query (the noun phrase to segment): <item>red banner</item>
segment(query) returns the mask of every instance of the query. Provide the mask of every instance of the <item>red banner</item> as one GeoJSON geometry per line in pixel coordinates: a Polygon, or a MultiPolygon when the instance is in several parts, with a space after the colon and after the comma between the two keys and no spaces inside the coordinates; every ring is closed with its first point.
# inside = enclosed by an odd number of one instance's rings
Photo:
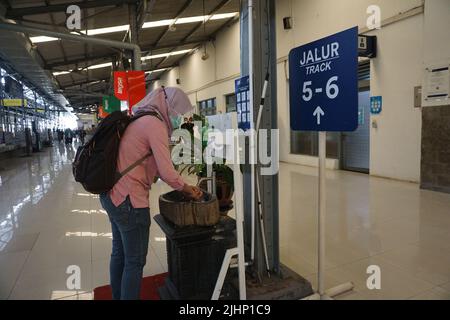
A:
{"type": "Polygon", "coordinates": [[[107,113],[104,109],[102,105],[100,105],[98,111],[98,116],[101,120],[102,119],[106,118],[109,114],[110,113],[107,113]]]}
{"type": "Polygon", "coordinates": [[[145,71],[128,71],[128,88],[129,106],[130,112],[132,107],[142,100],[146,96],[145,75],[145,71]]]}
{"type": "Polygon", "coordinates": [[[124,101],[128,100],[128,85],[127,72],[123,71],[115,71],[114,74],[114,93],[116,98],[120,100],[124,101]]]}

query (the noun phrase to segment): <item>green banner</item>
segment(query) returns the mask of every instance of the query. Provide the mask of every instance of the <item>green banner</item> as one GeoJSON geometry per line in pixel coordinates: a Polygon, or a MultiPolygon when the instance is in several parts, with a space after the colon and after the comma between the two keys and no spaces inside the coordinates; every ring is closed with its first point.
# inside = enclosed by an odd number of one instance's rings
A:
{"type": "Polygon", "coordinates": [[[109,114],[116,111],[120,111],[121,109],[121,102],[116,97],[112,96],[107,96],[103,97],[103,105],[105,112],[109,113],[109,114]]]}

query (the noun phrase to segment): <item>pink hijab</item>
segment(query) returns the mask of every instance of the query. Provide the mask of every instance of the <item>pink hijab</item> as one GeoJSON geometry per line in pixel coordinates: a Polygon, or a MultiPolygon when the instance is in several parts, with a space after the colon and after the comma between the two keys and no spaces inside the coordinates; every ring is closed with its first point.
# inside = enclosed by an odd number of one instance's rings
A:
{"type": "Polygon", "coordinates": [[[171,136],[173,129],[170,117],[173,116],[181,116],[193,110],[193,108],[188,97],[184,91],[175,87],[168,87],[166,88],[162,87],[152,91],[142,100],[131,109],[134,116],[144,112],[155,112],[159,114],[165,123],[168,129],[169,136],[171,136]]]}

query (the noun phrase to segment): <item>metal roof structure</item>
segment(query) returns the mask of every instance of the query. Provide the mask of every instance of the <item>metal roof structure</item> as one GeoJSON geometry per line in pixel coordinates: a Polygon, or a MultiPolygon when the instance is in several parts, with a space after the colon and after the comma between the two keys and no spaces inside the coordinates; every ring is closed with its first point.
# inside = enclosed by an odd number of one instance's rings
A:
{"type": "MultiPolygon", "coordinates": [[[[3,14],[5,22],[36,28],[66,33],[70,31],[66,25],[68,15],[66,11],[68,6],[77,5],[81,10],[81,30],[76,32],[110,40],[136,43],[140,46],[143,58],[142,69],[146,71],[155,71],[147,74],[147,81],[158,79],[166,70],[178,65],[181,60],[204,43],[213,40],[219,31],[237,19],[240,6],[240,0],[69,0],[0,0],[5,12],[3,14]],[[134,23],[142,25],[137,35],[130,35],[129,28],[134,23]]],[[[26,67],[20,67],[25,60],[8,53],[7,48],[0,48],[0,54],[26,78],[27,70],[38,75],[34,82],[42,83],[42,89],[50,95],[56,95],[63,106],[64,102],[58,95],[62,95],[75,112],[84,113],[92,112],[91,105],[99,102],[101,95],[111,93],[112,83],[112,70],[126,68],[130,57],[121,50],[97,45],[58,39],[41,38],[39,34],[26,34],[22,45],[30,54],[26,67]],[[48,79],[42,79],[43,75],[47,75],[48,79]]],[[[1,30],[2,36],[8,32],[1,30]]]]}

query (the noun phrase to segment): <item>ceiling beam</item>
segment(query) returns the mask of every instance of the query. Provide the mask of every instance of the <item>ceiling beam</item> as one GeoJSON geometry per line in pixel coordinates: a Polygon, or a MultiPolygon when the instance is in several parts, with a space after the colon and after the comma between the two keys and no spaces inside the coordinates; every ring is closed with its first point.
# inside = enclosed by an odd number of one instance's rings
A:
{"type": "Polygon", "coordinates": [[[62,61],[51,63],[47,63],[45,67],[45,69],[51,70],[54,71],[60,71],[58,70],[52,70],[52,69],[64,66],[77,64],[85,62],[91,62],[89,61],[104,59],[110,61],[114,55],[112,54],[101,54],[103,55],[90,56],[78,58],[71,59],[69,58],[68,57],[66,61],[62,61]]]}
{"type": "MultiPolygon", "coordinates": [[[[179,11],[178,11],[173,19],[176,21],[185,10],[192,4],[193,0],[187,0],[179,11]]],[[[157,47],[158,44],[161,40],[167,33],[170,29],[171,26],[167,26],[163,32],[162,32],[154,43],[154,47],[157,47]]]]}
{"type": "MultiPolygon", "coordinates": [[[[102,55],[76,58],[71,59],[71,57],[67,58],[67,61],[49,62],[45,65],[45,69],[53,71],[62,71],[60,70],[52,70],[52,69],[61,67],[69,65],[75,65],[80,63],[87,62],[104,59],[110,61],[115,54],[104,54],[102,55]]],[[[194,44],[198,44],[202,42],[213,40],[213,37],[205,37],[207,38],[200,39],[196,41],[186,41],[182,43],[181,42],[173,43],[166,45],[156,47],[155,48],[153,44],[149,45],[142,45],[141,47],[142,51],[150,51],[166,49],[172,49],[175,47],[177,47],[194,44]]]]}
{"type": "Polygon", "coordinates": [[[91,81],[83,80],[71,83],[65,84],[67,85],[61,85],[60,89],[65,90],[68,88],[71,88],[77,86],[92,84],[95,82],[96,82],[95,84],[99,84],[102,83],[97,81],[105,81],[109,80],[109,76],[108,78],[104,77],[106,78],[100,78],[97,80],[89,80],[91,81]]]}
{"type": "MultiPolygon", "coordinates": [[[[84,80],[76,82],[65,84],[67,85],[61,85],[60,89],[65,90],[68,88],[69,88],[82,85],[100,81],[109,81],[110,77],[108,76],[109,77],[100,78],[93,80],[88,81],[84,80]]],[[[174,64],[172,65],[164,68],[173,68],[178,66],[178,64],[174,64]]],[[[155,70],[155,68],[154,68],[147,70],[142,70],[145,71],[145,72],[155,70]]],[[[96,83],[99,84],[101,83],[96,83]]]]}
{"type": "MultiPolygon", "coordinates": [[[[191,36],[205,24],[208,22],[211,16],[217,12],[219,10],[232,1],[233,0],[223,0],[209,12],[208,11],[207,15],[210,16],[209,18],[204,21],[200,22],[194,26],[191,30],[180,42],[181,43],[186,42],[189,38],[191,36]]],[[[164,64],[167,61],[168,57],[166,57],[166,58],[157,64],[156,64],[155,68],[157,68],[164,64]]],[[[176,49],[176,47],[175,46],[172,50],[176,49]]]]}
{"type": "Polygon", "coordinates": [[[65,3],[46,6],[41,6],[21,8],[12,8],[7,11],[5,16],[9,19],[13,19],[29,15],[43,14],[47,13],[58,12],[65,12],[68,6],[73,5],[79,5],[80,9],[89,8],[93,8],[109,6],[114,6],[139,2],[141,0],[93,0],[95,1],[82,2],[78,2],[74,3],[73,1],[65,3]]]}
{"type": "MultiPolygon", "coordinates": [[[[205,22],[200,22],[185,36],[181,42],[187,41],[188,38],[201,28],[203,24],[208,22],[209,21],[209,17],[205,22]]],[[[214,9],[210,11],[207,15],[211,16],[217,12],[219,10],[232,1],[233,0],[222,0],[214,9]]]]}

